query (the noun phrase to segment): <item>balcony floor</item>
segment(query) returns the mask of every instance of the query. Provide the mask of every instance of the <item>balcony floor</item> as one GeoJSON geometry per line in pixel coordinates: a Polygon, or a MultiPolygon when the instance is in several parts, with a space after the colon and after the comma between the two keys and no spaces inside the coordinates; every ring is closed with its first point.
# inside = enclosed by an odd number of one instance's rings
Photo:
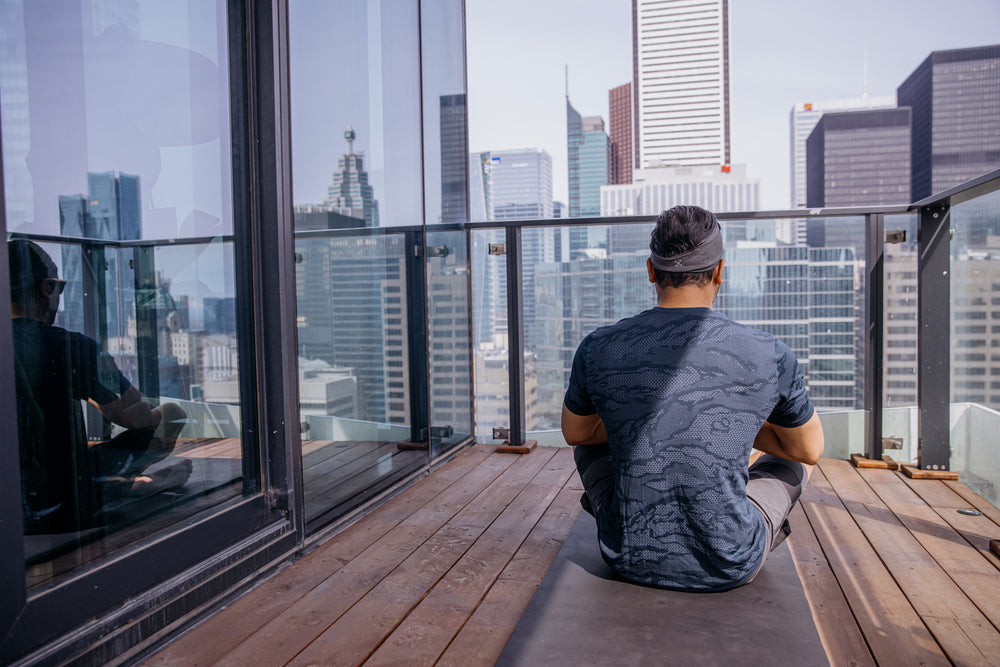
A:
{"type": "MultiPolygon", "coordinates": [[[[538,448],[529,455],[496,454],[491,447],[474,446],[212,616],[147,660],[148,665],[414,664],[493,665],[579,513],[580,487],[569,448],[538,448]]],[[[792,518],[793,532],[789,542],[819,632],[832,665],[1000,664],[1000,560],[989,551],[989,540],[1000,538],[1000,511],[959,483],[908,479],[888,470],[856,470],[846,461],[823,459],[792,518]],[[981,516],[960,515],[958,508],[981,510],[981,516]]]]}

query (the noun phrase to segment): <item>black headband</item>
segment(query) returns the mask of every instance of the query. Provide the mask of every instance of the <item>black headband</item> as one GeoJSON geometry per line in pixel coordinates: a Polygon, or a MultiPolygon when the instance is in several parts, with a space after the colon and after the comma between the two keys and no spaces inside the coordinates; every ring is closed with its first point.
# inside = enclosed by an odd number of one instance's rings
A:
{"type": "Polygon", "coordinates": [[[714,230],[690,251],[667,257],[651,253],[650,258],[655,269],[672,273],[694,273],[708,270],[714,268],[723,257],[724,249],[721,227],[717,224],[714,230]]]}

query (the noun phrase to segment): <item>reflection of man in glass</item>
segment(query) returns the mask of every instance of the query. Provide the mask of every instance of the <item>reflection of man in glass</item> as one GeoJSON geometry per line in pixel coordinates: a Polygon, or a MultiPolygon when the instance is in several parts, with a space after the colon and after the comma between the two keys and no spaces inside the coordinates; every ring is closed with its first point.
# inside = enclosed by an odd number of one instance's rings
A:
{"type": "Polygon", "coordinates": [[[153,408],[142,400],[143,395],[125,379],[112,360],[92,338],[53,325],[65,281],[59,279],[52,259],[35,242],[16,240],[8,243],[23,501],[26,533],[57,533],[84,529],[95,525],[95,514],[109,501],[128,496],[143,496],[183,486],[193,469],[188,458],[150,473],[143,472],[152,464],[165,458],[172,450],[186,415],[177,405],[169,403],[153,408]],[[80,400],[90,401],[109,420],[128,429],[108,442],[88,446],[80,400]]]}

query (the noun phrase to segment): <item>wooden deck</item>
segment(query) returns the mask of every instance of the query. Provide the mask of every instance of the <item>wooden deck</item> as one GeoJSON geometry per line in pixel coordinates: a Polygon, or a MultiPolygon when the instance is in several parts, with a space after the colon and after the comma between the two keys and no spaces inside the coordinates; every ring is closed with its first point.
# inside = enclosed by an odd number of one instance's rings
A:
{"type": "MultiPolygon", "coordinates": [[[[148,665],[493,665],[580,510],[580,488],[569,449],[538,448],[529,455],[501,454],[476,445],[261,584],[151,657],[148,665]]],[[[989,549],[989,540],[1000,538],[1000,511],[957,482],[915,481],[886,470],[856,470],[846,461],[823,460],[793,517],[789,543],[831,665],[1000,664],[1000,561],[989,549]],[[977,517],[958,513],[958,509],[981,511],[977,517]]]]}

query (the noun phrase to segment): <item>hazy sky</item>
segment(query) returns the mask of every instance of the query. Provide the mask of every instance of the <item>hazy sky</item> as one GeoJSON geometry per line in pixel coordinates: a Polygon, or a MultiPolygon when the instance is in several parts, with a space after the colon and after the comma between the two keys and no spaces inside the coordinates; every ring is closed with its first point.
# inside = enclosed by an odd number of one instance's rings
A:
{"type": "MultiPolygon", "coordinates": [[[[730,0],[732,162],[746,164],[750,176],[761,178],[761,200],[763,208],[782,209],[789,206],[789,111],[798,102],[859,97],[864,92],[865,49],[868,55],[868,92],[873,96],[889,95],[932,51],[1000,43],[1000,2],[996,0],[955,0],[945,3],[928,0],[842,0],[827,2],[776,0],[730,0]]],[[[541,146],[553,156],[555,199],[567,202],[564,65],[568,65],[570,101],[581,114],[608,117],[608,89],[632,80],[631,0],[466,0],[470,147],[472,151],[541,146]]]]}

